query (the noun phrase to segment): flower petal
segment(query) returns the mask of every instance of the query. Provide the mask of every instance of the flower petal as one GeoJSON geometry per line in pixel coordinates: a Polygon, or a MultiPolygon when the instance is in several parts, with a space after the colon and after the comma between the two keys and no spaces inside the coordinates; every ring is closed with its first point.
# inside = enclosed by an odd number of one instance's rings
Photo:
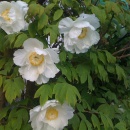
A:
{"type": "Polygon", "coordinates": [[[74,25],[75,27],[80,28],[90,27],[93,31],[94,30],[96,29],[87,21],[80,20],[79,22],[77,19],[74,25]]]}
{"type": "MultiPolygon", "coordinates": [[[[47,123],[44,123],[43,127],[42,127],[42,130],[57,130],[57,129],[54,128],[55,128],[47,124],[47,123]]],[[[59,130],[59,129],[58,130],[59,130]]]]}
{"type": "Polygon", "coordinates": [[[94,15],[96,14],[90,14],[92,15],[88,14],[85,14],[83,13],[79,16],[85,19],[87,21],[96,29],[100,27],[99,19],[94,15]]]}
{"type": "Polygon", "coordinates": [[[38,40],[34,38],[30,38],[26,40],[25,40],[23,44],[24,49],[27,51],[35,50],[33,49],[35,48],[43,48],[43,43],[38,40]]]}
{"type": "Polygon", "coordinates": [[[98,32],[96,31],[94,31],[90,29],[89,33],[88,34],[89,39],[90,37],[91,45],[96,44],[97,44],[100,39],[100,36],[98,32]]]}
{"type": "Polygon", "coordinates": [[[58,25],[60,33],[64,33],[68,32],[71,28],[74,22],[71,18],[68,17],[63,19],[59,22],[59,27],[58,25]]]}
{"type": "Polygon", "coordinates": [[[48,107],[52,106],[53,107],[60,104],[59,103],[57,100],[53,99],[54,100],[49,100],[43,105],[45,106],[42,106],[41,110],[47,109],[48,107]]]}
{"type": "Polygon", "coordinates": [[[20,66],[24,66],[26,63],[27,58],[27,54],[25,50],[23,49],[17,49],[19,50],[15,51],[13,60],[16,65],[20,66]]]}
{"type": "Polygon", "coordinates": [[[23,78],[27,80],[34,81],[36,81],[39,75],[38,70],[37,72],[37,67],[33,66],[24,66],[20,68],[19,67],[19,71],[23,78]]]}
{"type": "Polygon", "coordinates": [[[48,78],[41,74],[42,75],[39,75],[38,79],[36,81],[37,84],[47,83],[49,80],[49,78],[48,78]]]}
{"type": "Polygon", "coordinates": [[[69,37],[72,38],[76,38],[81,34],[82,30],[82,28],[73,27],[69,32],[69,37]]]}
{"type": "Polygon", "coordinates": [[[59,56],[53,49],[47,48],[46,50],[49,54],[51,58],[54,63],[58,63],[59,61],[59,56]]]}
{"type": "Polygon", "coordinates": [[[46,71],[45,69],[44,73],[47,78],[54,78],[55,77],[55,73],[56,75],[59,71],[59,69],[53,64],[48,64],[46,67],[46,71]]]}

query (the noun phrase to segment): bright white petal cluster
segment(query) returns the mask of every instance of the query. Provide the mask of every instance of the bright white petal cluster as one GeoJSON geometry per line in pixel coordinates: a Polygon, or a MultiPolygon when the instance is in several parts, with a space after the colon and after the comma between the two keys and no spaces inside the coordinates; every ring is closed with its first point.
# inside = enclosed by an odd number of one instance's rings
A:
{"type": "Polygon", "coordinates": [[[93,14],[92,15],[88,14],[82,14],[74,21],[70,18],[69,17],[62,19],[59,23],[59,30],[61,34],[64,34],[64,46],[66,50],[72,52],[70,53],[75,53],[80,54],[78,53],[83,53],[87,52],[90,47],[95,44],[97,44],[100,39],[99,33],[96,31],[95,30],[100,26],[98,18],[93,14]]]}
{"type": "Polygon", "coordinates": [[[68,119],[71,119],[72,118],[74,114],[72,113],[74,112],[73,108],[65,103],[62,106],[58,101],[54,100],[50,100],[46,102],[44,106],[38,106],[30,110],[30,119],[31,125],[33,129],[34,130],[61,130],[66,126],[68,125],[68,119]]]}
{"type": "Polygon", "coordinates": [[[13,2],[15,1],[10,2],[4,1],[2,2],[0,2],[0,28],[2,28],[7,34],[11,34],[16,32],[20,32],[18,31],[26,29],[28,25],[24,18],[26,14],[28,9],[28,5],[24,2],[20,1],[13,2]]]}
{"type": "Polygon", "coordinates": [[[36,81],[37,84],[47,83],[49,80],[49,78],[54,78],[55,76],[59,71],[59,70],[54,63],[58,63],[59,61],[59,57],[58,55],[53,49],[49,48],[43,49],[43,43],[38,40],[34,38],[28,38],[23,44],[24,49],[19,49],[16,51],[15,51],[13,60],[16,65],[20,66],[19,71],[23,78],[30,81],[36,81]]]}

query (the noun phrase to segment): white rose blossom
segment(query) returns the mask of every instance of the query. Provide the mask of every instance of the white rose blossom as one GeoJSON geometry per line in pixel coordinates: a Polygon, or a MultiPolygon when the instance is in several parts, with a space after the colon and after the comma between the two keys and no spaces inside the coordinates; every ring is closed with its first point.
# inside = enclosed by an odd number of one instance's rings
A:
{"type": "Polygon", "coordinates": [[[43,49],[43,43],[38,40],[34,38],[28,38],[23,44],[23,49],[19,49],[16,51],[15,51],[13,60],[16,65],[20,66],[19,71],[23,78],[30,81],[36,81],[37,84],[47,83],[49,80],[49,78],[54,78],[55,76],[59,71],[59,70],[54,63],[58,63],[59,61],[59,55],[51,48],[49,48],[43,49]]]}
{"type": "Polygon", "coordinates": [[[72,107],[65,103],[61,105],[58,101],[54,100],[49,100],[43,105],[45,106],[37,106],[34,108],[30,110],[30,119],[31,125],[33,129],[34,130],[62,130],[64,127],[68,125],[68,120],[72,118],[74,114],[73,115],[74,109],[72,107]]]}
{"type": "Polygon", "coordinates": [[[28,24],[25,20],[25,18],[24,18],[27,12],[28,8],[28,4],[24,2],[20,1],[15,1],[17,2],[12,1],[12,2],[11,2],[4,1],[0,2],[0,28],[1,28],[8,34],[12,34],[16,32],[20,32],[20,30],[23,30],[27,29],[28,24]]]}
{"type": "Polygon", "coordinates": [[[75,54],[83,53],[87,52],[90,47],[95,44],[97,44],[100,39],[99,33],[96,31],[95,31],[100,25],[98,18],[93,14],[86,14],[82,13],[74,22],[71,18],[67,17],[62,19],[59,23],[59,32],[62,34],[64,34],[64,46],[66,50],[71,52],[72,53],[77,53],[75,54]]]}

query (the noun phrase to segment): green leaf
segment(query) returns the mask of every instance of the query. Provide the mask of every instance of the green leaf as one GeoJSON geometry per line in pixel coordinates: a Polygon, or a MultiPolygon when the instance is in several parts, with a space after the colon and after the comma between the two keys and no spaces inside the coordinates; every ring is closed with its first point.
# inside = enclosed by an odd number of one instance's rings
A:
{"type": "Polygon", "coordinates": [[[75,105],[77,101],[77,97],[80,101],[81,97],[76,87],[71,85],[72,84],[64,83],[58,83],[54,86],[53,93],[54,95],[55,93],[55,99],[59,100],[61,103],[67,102],[69,104],[73,106],[75,106],[75,105]]]}
{"type": "Polygon", "coordinates": [[[52,98],[52,94],[53,90],[52,91],[52,86],[48,85],[42,85],[36,92],[34,97],[36,97],[34,98],[40,97],[40,105],[44,105],[44,104],[48,99],[49,97],[52,98]]]}
{"type": "Polygon", "coordinates": [[[116,115],[115,114],[114,106],[110,105],[106,103],[107,104],[103,104],[99,106],[97,110],[101,113],[103,113],[103,114],[112,118],[116,115]]]}
{"type": "Polygon", "coordinates": [[[19,109],[16,113],[18,120],[22,120],[24,123],[24,124],[28,123],[29,116],[28,115],[28,111],[25,109],[19,109]],[[23,117],[23,115],[24,115],[24,116],[23,117]]]}
{"type": "Polygon", "coordinates": [[[82,119],[79,126],[79,130],[86,130],[87,128],[85,123],[82,119]]]}
{"type": "Polygon", "coordinates": [[[84,2],[86,6],[87,7],[91,5],[91,0],[84,0],[84,2]]]}
{"type": "Polygon", "coordinates": [[[96,6],[92,6],[92,13],[94,13],[99,19],[101,23],[105,23],[106,19],[107,18],[106,13],[104,9],[100,9],[100,8],[96,6]]]}
{"type": "Polygon", "coordinates": [[[120,13],[121,13],[120,5],[117,3],[111,1],[107,1],[105,2],[106,6],[106,9],[107,13],[111,12],[112,11],[118,15],[120,13]]]}
{"type": "Polygon", "coordinates": [[[98,61],[97,58],[97,54],[93,52],[90,52],[90,58],[95,66],[96,64],[97,66],[98,61]]]}
{"type": "Polygon", "coordinates": [[[89,74],[90,74],[90,66],[88,66],[84,64],[81,64],[77,66],[76,70],[79,76],[81,83],[85,83],[87,79],[89,74]],[[81,70],[82,68],[82,72],[81,70]]]}
{"type": "Polygon", "coordinates": [[[22,125],[20,130],[26,130],[24,129],[28,130],[32,130],[31,125],[29,124],[24,124],[26,125],[22,125]]]}
{"type": "Polygon", "coordinates": [[[109,124],[105,116],[106,115],[100,114],[102,122],[103,122],[105,130],[108,130],[109,128],[109,124]]]}
{"type": "Polygon", "coordinates": [[[66,52],[64,51],[62,51],[59,56],[61,62],[65,62],[66,60],[66,52]]]}
{"type": "Polygon", "coordinates": [[[3,78],[0,74],[0,89],[2,86],[3,82],[3,78]]]}
{"type": "Polygon", "coordinates": [[[9,107],[6,107],[1,110],[0,111],[0,120],[5,117],[6,117],[7,113],[9,109],[9,107]]]}
{"type": "Polygon", "coordinates": [[[104,67],[105,66],[103,66],[100,64],[98,64],[98,71],[100,75],[100,79],[107,82],[109,81],[108,76],[108,74],[104,67]]]}
{"type": "Polygon", "coordinates": [[[70,121],[72,125],[73,129],[74,130],[80,130],[78,129],[80,124],[80,120],[78,116],[77,116],[75,113],[73,117],[70,121]]]}
{"type": "Polygon", "coordinates": [[[110,53],[108,51],[104,50],[105,53],[107,58],[108,63],[115,63],[116,62],[116,58],[110,53]]]}
{"type": "Polygon", "coordinates": [[[72,7],[73,5],[73,0],[64,0],[64,3],[68,6],[72,7]]]}
{"type": "Polygon", "coordinates": [[[106,57],[104,53],[100,51],[96,52],[98,53],[98,59],[105,65],[107,62],[106,57]]]}
{"type": "Polygon", "coordinates": [[[10,35],[6,35],[5,38],[6,40],[4,44],[9,46],[10,44],[10,46],[13,45],[14,42],[16,38],[17,34],[8,34],[10,35]]]}
{"type": "Polygon", "coordinates": [[[0,130],[5,130],[4,126],[0,125],[0,130]]]}
{"type": "Polygon", "coordinates": [[[65,75],[70,82],[72,81],[72,76],[71,67],[70,66],[72,65],[68,64],[64,64],[66,65],[58,65],[58,67],[61,71],[63,75],[65,75]]]}
{"type": "Polygon", "coordinates": [[[79,65],[78,65],[76,69],[77,73],[79,76],[80,80],[82,84],[86,82],[87,80],[88,82],[88,87],[90,91],[94,90],[93,82],[92,78],[90,74],[90,66],[89,65],[81,64],[79,65]],[[81,70],[82,68],[82,72],[81,70]]]}
{"type": "Polygon", "coordinates": [[[85,122],[88,129],[89,130],[94,130],[92,128],[92,124],[87,120],[85,122]]]}
{"type": "Polygon", "coordinates": [[[57,33],[58,35],[57,31],[58,27],[56,24],[55,26],[47,28],[48,29],[44,30],[45,34],[50,34],[50,41],[51,45],[53,42],[54,44],[57,39],[57,33]]]}
{"type": "Polygon", "coordinates": [[[6,62],[6,58],[1,58],[0,61],[0,69],[2,69],[2,68],[6,62]]]}
{"type": "Polygon", "coordinates": [[[98,117],[94,114],[92,114],[91,118],[94,128],[98,128],[96,129],[100,130],[100,123],[98,117]]]}
{"type": "Polygon", "coordinates": [[[14,47],[18,48],[16,47],[21,47],[22,46],[24,41],[28,39],[26,38],[28,38],[26,34],[22,33],[19,35],[18,36],[14,44],[14,47]]]}
{"type": "Polygon", "coordinates": [[[49,4],[48,4],[45,9],[45,12],[48,14],[50,14],[52,9],[54,8],[55,4],[53,3],[49,4]]]}
{"type": "Polygon", "coordinates": [[[85,111],[83,106],[81,104],[77,103],[76,106],[78,111],[80,112],[84,112],[85,111]]]}
{"type": "Polygon", "coordinates": [[[4,67],[7,72],[10,72],[12,69],[13,64],[14,65],[13,59],[12,58],[8,59],[8,60],[5,65],[4,67]]]}
{"type": "Polygon", "coordinates": [[[115,129],[116,128],[119,130],[128,130],[126,127],[126,125],[124,121],[122,121],[118,123],[115,125],[115,129]]]}
{"type": "Polygon", "coordinates": [[[48,16],[45,14],[44,14],[39,18],[38,25],[38,30],[42,29],[44,26],[48,24],[48,16]]]}
{"type": "Polygon", "coordinates": [[[29,3],[31,1],[29,0],[23,0],[24,2],[29,3]]]}
{"type": "Polygon", "coordinates": [[[35,37],[35,36],[37,32],[36,28],[37,22],[35,20],[34,22],[30,23],[28,27],[28,30],[31,37],[35,37]]]}
{"type": "Polygon", "coordinates": [[[71,76],[72,74],[72,78],[73,82],[75,79],[78,83],[79,81],[77,72],[75,68],[71,68],[71,73],[72,71],[71,76]]]}
{"type": "Polygon", "coordinates": [[[88,129],[88,130],[92,130],[92,124],[88,121],[83,113],[79,112],[78,114],[80,117],[85,123],[88,129]]]}
{"type": "Polygon", "coordinates": [[[37,4],[33,4],[35,3],[31,4],[30,3],[29,8],[27,14],[31,16],[34,16],[38,14],[39,12],[39,8],[37,8],[37,4]]]}
{"type": "Polygon", "coordinates": [[[32,17],[38,15],[39,15],[39,18],[44,12],[44,7],[39,4],[33,3],[29,5],[29,8],[27,14],[32,17]]]}
{"type": "Polygon", "coordinates": [[[13,108],[10,113],[8,118],[8,122],[6,126],[6,129],[8,130],[8,128],[11,128],[9,130],[11,129],[12,130],[21,130],[21,128],[25,125],[23,124],[28,124],[29,116],[28,115],[28,111],[27,110],[22,108],[17,110],[16,108],[13,108]]]}
{"type": "Polygon", "coordinates": [[[116,72],[115,65],[108,64],[107,66],[107,70],[109,73],[116,74],[116,72]]]}
{"type": "Polygon", "coordinates": [[[59,19],[62,15],[63,14],[63,10],[59,9],[54,13],[53,19],[54,21],[59,19]]]}
{"type": "Polygon", "coordinates": [[[105,94],[106,97],[111,101],[119,102],[118,101],[116,95],[116,94],[110,91],[107,91],[105,94]]]}
{"type": "Polygon", "coordinates": [[[118,78],[118,80],[121,80],[126,78],[125,72],[124,71],[120,66],[116,64],[115,67],[116,65],[116,71],[118,78]]]}
{"type": "Polygon", "coordinates": [[[5,84],[4,87],[3,91],[5,92],[5,96],[7,101],[10,103],[12,103],[12,102],[16,97],[21,95],[21,90],[25,89],[24,88],[24,84],[23,79],[18,77],[19,78],[15,78],[12,80],[10,79],[6,80],[4,84],[5,84]]]}
{"type": "Polygon", "coordinates": [[[106,1],[105,4],[106,8],[105,8],[108,14],[112,9],[113,3],[114,2],[109,1],[106,1]]]}

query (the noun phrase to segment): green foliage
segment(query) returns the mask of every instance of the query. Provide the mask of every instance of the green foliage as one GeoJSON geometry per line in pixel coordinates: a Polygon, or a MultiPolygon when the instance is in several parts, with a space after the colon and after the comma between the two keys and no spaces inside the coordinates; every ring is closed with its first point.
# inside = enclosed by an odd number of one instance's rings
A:
{"type": "Polygon", "coordinates": [[[59,19],[62,15],[63,14],[63,10],[60,9],[55,12],[53,17],[54,21],[59,19]]]}
{"type": "Polygon", "coordinates": [[[12,103],[12,102],[18,95],[18,98],[21,94],[21,92],[24,88],[24,83],[22,79],[20,78],[15,78],[13,79],[9,79],[4,82],[4,86],[3,90],[5,93],[6,100],[10,103],[12,103]]]}
{"type": "Polygon", "coordinates": [[[34,98],[40,97],[40,105],[44,105],[44,103],[48,100],[49,96],[51,99],[52,97],[53,90],[50,85],[42,85],[36,92],[34,97],[36,97],[34,98]]]}
{"type": "Polygon", "coordinates": [[[69,120],[69,125],[64,128],[64,130],[130,130],[130,61],[129,55],[130,27],[130,10],[129,6],[130,4],[129,0],[56,0],[50,0],[46,1],[42,4],[39,4],[37,0],[22,0],[29,4],[29,9],[25,18],[29,23],[28,29],[14,34],[7,34],[0,28],[0,130],[32,130],[29,120],[29,110],[40,104],[42,106],[47,100],[54,99],[58,100],[62,104],[65,102],[71,105],[75,110],[73,118],[69,120]],[[19,75],[19,66],[14,65],[13,58],[14,51],[22,48],[24,41],[29,38],[37,38],[44,44],[44,48],[50,47],[54,48],[59,47],[59,54],[60,62],[56,65],[60,71],[55,78],[49,80],[49,82],[45,84],[39,85],[32,82],[30,86],[28,81],[24,81],[19,75]],[[100,26],[97,30],[100,35],[100,40],[98,44],[94,45],[85,53],[75,54],[68,52],[64,49],[64,36],[59,33],[58,25],[60,20],[68,16],[74,20],[82,13],[89,14],[94,14],[99,20],[100,26]]]}
{"type": "Polygon", "coordinates": [[[71,85],[72,84],[64,83],[57,83],[54,87],[53,92],[55,95],[55,99],[56,99],[62,103],[64,103],[65,100],[67,103],[72,105],[73,107],[76,103],[77,101],[77,97],[80,101],[81,97],[77,89],[75,89],[77,88],[71,85]]]}

